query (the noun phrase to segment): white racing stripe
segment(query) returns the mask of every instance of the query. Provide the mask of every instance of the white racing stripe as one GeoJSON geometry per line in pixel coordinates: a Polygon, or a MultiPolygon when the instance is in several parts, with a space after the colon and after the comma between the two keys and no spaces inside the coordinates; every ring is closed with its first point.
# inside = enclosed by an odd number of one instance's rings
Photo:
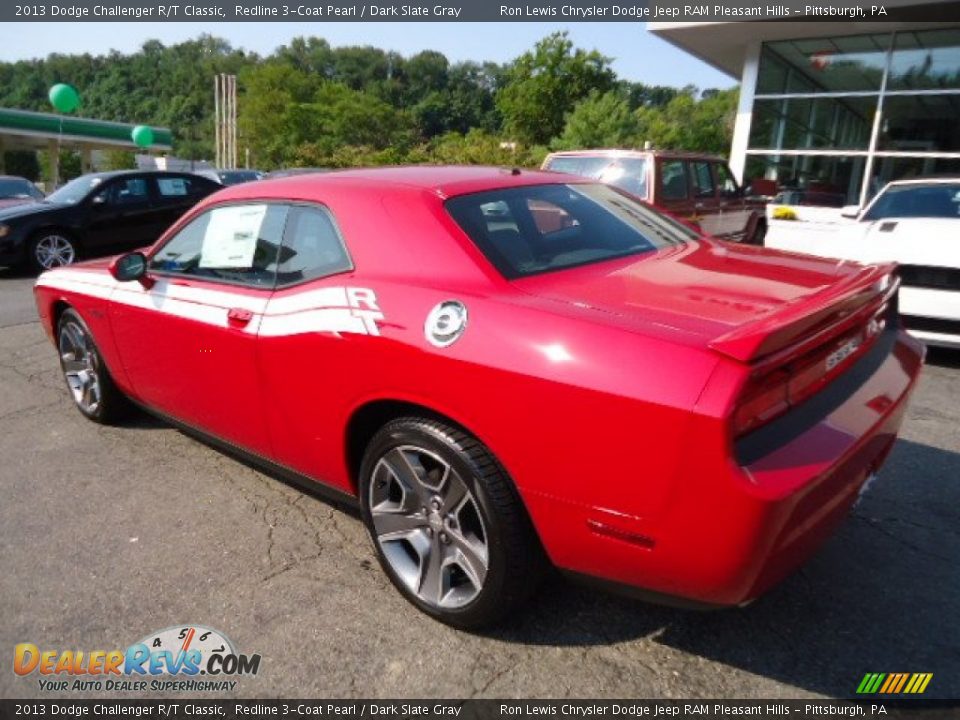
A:
{"type": "Polygon", "coordinates": [[[36,285],[84,295],[219,327],[230,327],[227,314],[232,308],[252,312],[253,318],[241,329],[245,333],[276,337],[318,332],[380,335],[377,321],[385,319],[372,289],[355,287],[326,287],[272,298],[266,295],[259,297],[240,293],[181,285],[176,281],[160,279],[149,289],[137,282],[120,282],[100,272],[66,268],[45,273],[38,278],[36,285]]]}

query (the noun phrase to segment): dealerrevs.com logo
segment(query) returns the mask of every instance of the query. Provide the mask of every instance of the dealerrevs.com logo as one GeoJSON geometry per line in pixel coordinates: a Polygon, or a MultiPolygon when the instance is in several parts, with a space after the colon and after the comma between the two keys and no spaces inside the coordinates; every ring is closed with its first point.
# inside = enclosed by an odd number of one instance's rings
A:
{"type": "Polygon", "coordinates": [[[246,655],[237,652],[229,639],[223,633],[208,627],[193,624],[170,627],[150,634],[123,650],[76,650],[42,649],[34,643],[18,643],[14,650],[14,672],[21,676],[38,675],[39,690],[52,692],[75,691],[190,691],[231,691],[238,685],[234,677],[258,674],[261,658],[259,654],[246,655]]]}

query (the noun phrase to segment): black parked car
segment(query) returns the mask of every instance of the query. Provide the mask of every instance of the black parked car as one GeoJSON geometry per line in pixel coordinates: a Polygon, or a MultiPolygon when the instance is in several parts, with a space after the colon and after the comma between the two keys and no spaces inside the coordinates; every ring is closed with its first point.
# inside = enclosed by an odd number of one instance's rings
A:
{"type": "Polygon", "coordinates": [[[26,264],[38,271],[72,263],[80,256],[106,254],[151,244],[170,225],[198,201],[223,187],[207,179],[188,173],[152,171],[118,171],[84,175],[71,181],[40,202],[0,210],[0,265],[26,264]]]}

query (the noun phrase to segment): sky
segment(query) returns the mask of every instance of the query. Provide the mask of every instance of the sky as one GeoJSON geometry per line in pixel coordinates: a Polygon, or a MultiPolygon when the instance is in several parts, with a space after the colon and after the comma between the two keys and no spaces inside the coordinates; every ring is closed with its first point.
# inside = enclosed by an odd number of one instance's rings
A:
{"type": "Polygon", "coordinates": [[[6,24],[0,44],[0,62],[41,57],[51,53],[77,53],[104,54],[113,49],[126,53],[136,51],[147,39],[157,39],[168,45],[208,33],[225,39],[234,46],[265,55],[299,35],[314,35],[326,38],[331,45],[371,45],[407,56],[425,49],[439,50],[454,62],[467,60],[505,62],[530,49],[537,40],[554,31],[567,29],[576,46],[597,50],[614,59],[613,67],[622,78],[647,84],[681,86],[692,84],[700,88],[733,86],[735,80],[647,32],[643,23],[288,23],[266,22],[232,23],[26,23],[6,24]]]}

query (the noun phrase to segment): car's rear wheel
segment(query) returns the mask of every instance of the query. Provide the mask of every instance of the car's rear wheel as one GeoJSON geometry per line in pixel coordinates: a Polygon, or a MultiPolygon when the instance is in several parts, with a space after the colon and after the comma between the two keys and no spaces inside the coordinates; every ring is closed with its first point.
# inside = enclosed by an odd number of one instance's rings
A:
{"type": "Polygon", "coordinates": [[[125,416],[130,407],[128,400],[116,386],[105,365],[87,326],[74,309],[66,309],[59,319],[57,336],[61,367],[73,401],[82,414],[96,422],[107,424],[115,422],[125,416]]]}
{"type": "Polygon", "coordinates": [[[400,592],[423,612],[448,624],[468,630],[493,623],[518,607],[535,589],[545,563],[542,550],[511,480],[488,449],[471,436],[444,423],[424,418],[408,417],[395,420],[384,426],[369,443],[361,466],[360,491],[363,516],[383,569],[400,592]]]}
{"type": "Polygon", "coordinates": [[[39,272],[59,267],[73,264],[77,258],[77,249],[75,241],[63,231],[57,230],[41,231],[29,243],[28,261],[34,271],[39,272]]]}

